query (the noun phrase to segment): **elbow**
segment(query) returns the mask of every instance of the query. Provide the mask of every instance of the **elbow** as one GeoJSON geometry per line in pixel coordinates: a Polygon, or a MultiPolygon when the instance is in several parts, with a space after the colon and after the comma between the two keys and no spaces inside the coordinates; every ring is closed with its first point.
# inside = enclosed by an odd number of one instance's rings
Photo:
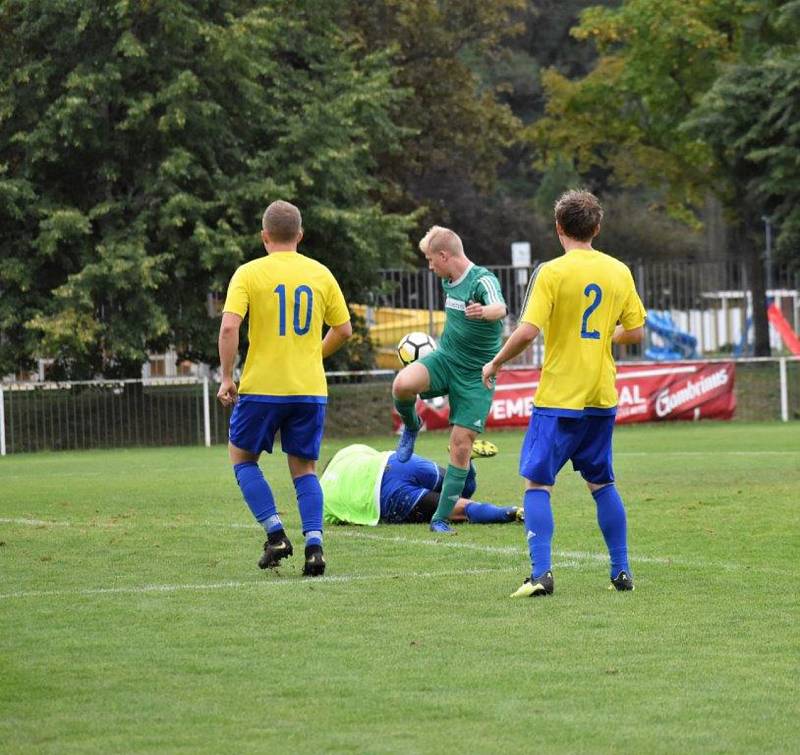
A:
{"type": "Polygon", "coordinates": [[[352,337],[353,333],[352,325],[350,320],[337,328],[338,333],[342,340],[348,340],[352,337]]]}
{"type": "Polygon", "coordinates": [[[638,344],[643,342],[645,337],[645,331],[644,327],[640,327],[635,330],[631,335],[631,344],[638,344]]]}

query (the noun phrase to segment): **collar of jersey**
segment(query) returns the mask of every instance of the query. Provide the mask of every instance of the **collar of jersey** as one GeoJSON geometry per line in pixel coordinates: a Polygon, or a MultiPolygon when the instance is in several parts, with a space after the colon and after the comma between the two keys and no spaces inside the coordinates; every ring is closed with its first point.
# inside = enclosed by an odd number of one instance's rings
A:
{"type": "Polygon", "coordinates": [[[470,262],[468,266],[462,275],[457,279],[449,282],[449,286],[455,286],[461,283],[466,277],[470,271],[474,266],[474,262],[470,262]]]}

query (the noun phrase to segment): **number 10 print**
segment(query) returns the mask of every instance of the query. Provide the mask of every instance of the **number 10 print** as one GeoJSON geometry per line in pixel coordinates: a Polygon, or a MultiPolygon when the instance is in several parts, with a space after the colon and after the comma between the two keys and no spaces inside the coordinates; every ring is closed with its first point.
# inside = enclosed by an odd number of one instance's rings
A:
{"type": "MultiPolygon", "coordinates": [[[[293,303],[293,328],[296,335],[305,335],[309,331],[312,317],[313,299],[313,291],[308,285],[300,285],[294,290],[293,303]],[[300,321],[303,299],[305,299],[305,311],[302,326],[300,321]]],[[[274,290],[279,300],[279,336],[286,336],[286,288],[284,284],[279,284],[274,290]]]]}

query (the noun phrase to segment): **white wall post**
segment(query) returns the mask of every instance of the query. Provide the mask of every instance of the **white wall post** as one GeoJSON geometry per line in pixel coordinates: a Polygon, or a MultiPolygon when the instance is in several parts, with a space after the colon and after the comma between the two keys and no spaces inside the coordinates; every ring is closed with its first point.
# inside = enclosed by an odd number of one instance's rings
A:
{"type": "Polygon", "coordinates": [[[779,359],[780,387],[781,418],[783,422],[788,422],[789,418],[788,401],[787,367],[787,361],[785,357],[779,359]]]}
{"type": "Polygon", "coordinates": [[[203,386],[203,410],[204,432],[204,443],[206,447],[211,447],[210,416],[209,393],[209,381],[207,376],[204,376],[202,380],[203,386]]]}
{"type": "Polygon", "coordinates": [[[5,418],[4,407],[4,390],[2,386],[0,386],[0,456],[6,456],[5,418]]]}

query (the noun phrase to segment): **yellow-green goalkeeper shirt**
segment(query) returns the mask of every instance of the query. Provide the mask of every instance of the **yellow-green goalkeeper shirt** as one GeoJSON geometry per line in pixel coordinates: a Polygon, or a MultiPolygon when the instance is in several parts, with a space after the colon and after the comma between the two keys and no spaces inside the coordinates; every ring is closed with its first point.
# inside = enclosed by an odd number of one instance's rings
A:
{"type": "Polygon", "coordinates": [[[324,503],[324,522],[330,524],[344,523],[373,526],[378,523],[380,516],[380,493],[383,474],[388,460],[392,452],[381,452],[361,444],[353,444],[342,449],[333,457],[325,469],[320,479],[324,503]]]}

